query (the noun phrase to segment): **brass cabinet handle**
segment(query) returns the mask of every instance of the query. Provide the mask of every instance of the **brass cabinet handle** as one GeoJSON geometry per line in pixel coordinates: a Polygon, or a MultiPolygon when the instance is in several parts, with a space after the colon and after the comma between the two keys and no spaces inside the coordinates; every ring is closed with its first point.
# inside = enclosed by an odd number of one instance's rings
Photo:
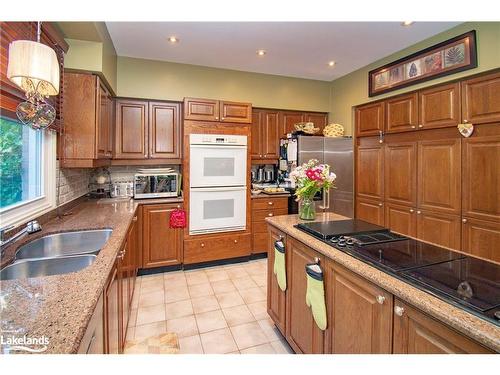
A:
{"type": "Polygon", "coordinates": [[[414,125],[412,125],[411,128],[414,129],[417,127],[414,125]]]}
{"type": "Polygon", "coordinates": [[[464,123],[468,123],[468,120],[466,119],[463,120],[464,123]]]}
{"type": "Polygon", "coordinates": [[[378,295],[376,298],[377,302],[382,305],[383,304],[384,304],[386,298],[384,297],[386,296],[378,295]]]}
{"type": "Polygon", "coordinates": [[[394,309],[394,311],[396,315],[401,317],[402,315],[403,317],[404,312],[404,308],[400,306],[395,306],[394,309]]]}
{"type": "Polygon", "coordinates": [[[202,248],[206,246],[205,245],[204,243],[201,243],[201,246],[202,248]]]}
{"type": "Polygon", "coordinates": [[[414,213],[414,209],[410,209],[409,211],[410,213],[414,213]]]}
{"type": "Polygon", "coordinates": [[[214,118],[217,120],[220,118],[217,116],[214,118]]]}
{"type": "Polygon", "coordinates": [[[383,205],[383,203],[379,203],[378,206],[382,207],[383,205]]]}
{"type": "Polygon", "coordinates": [[[274,202],[270,201],[269,200],[268,205],[273,205],[273,203],[274,202]]]}
{"type": "Polygon", "coordinates": [[[221,120],[224,120],[226,118],[222,117],[221,120]]]}
{"type": "Polygon", "coordinates": [[[467,219],[465,217],[463,220],[462,218],[462,223],[465,223],[463,224],[467,223],[467,219]]]}
{"type": "Polygon", "coordinates": [[[418,125],[419,128],[423,128],[423,125],[421,124],[418,125]]]}
{"type": "Polygon", "coordinates": [[[419,210],[417,210],[417,214],[421,214],[421,211],[419,210]]]}
{"type": "Polygon", "coordinates": [[[379,131],[379,143],[383,143],[383,131],[379,131]]]}
{"type": "Polygon", "coordinates": [[[235,238],[234,243],[237,244],[238,242],[237,238],[236,240],[235,238]]]}

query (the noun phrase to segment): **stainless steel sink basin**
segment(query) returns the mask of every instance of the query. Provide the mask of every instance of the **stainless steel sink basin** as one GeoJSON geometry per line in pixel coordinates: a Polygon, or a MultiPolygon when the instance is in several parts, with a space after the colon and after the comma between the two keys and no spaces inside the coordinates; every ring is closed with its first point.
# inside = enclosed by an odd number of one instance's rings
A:
{"type": "Polygon", "coordinates": [[[0,280],[6,280],[56,275],[79,271],[91,265],[96,260],[96,255],[78,255],[76,256],[60,257],[31,260],[21,260],[7,266],[0,271],[0,280]]]}
{"type": "Polygon", "coordinates": [[[112,229],[103,229],[101,230],[90,230],[59,233],[45,236],[28,243],[18,249],[15,256],[16,260],[60,257],[82,254],[92,254],[97,255],[109,238],[112,232],[112,229]]]}

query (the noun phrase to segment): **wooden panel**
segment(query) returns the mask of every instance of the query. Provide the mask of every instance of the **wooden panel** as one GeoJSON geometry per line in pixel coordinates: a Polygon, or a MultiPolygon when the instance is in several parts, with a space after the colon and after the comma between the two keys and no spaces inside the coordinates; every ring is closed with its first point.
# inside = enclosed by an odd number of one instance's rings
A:
{"type": "Polygon", "coordinates": [[[120,159],[144,159],[148,158],[148,150],[147,146],[148,142],[147,126],[148,122],[148,103],[145,101],[137,101],[121,99],[116,101],[115,154],[115,158],[120,159]]]}
{"type": "MultiPolygon", "coordinates": [[[[126,340],[128,324],[130,316],[129,293],[129,282],[127,265],[125,263],[125,259],[119,256],[118,261],[118,281],[120,285],[120,298],[121,310],[120,339],[121,337],[120,346],[120,351],[124,353],[124,349],[126,340]]],[[[126,242],[122,251],[126,251],[127,247],[127,243],[126,242]]]]}
{"type": "Polygon", "coordinates": [[[384,167],[384,181],[385,201],[412,206],[416,206],[416,179],[417,169],[416,146],[416,142],[399,142],[397,143],[386,144],[385,148],[384,167]]]}
{"type": "Polygon", "coordinates": [[[383,202],[379,201],[375,201],[367,199],[361,198],[356,198],[356,218],[378,225],[384,226],[384,206],[383,202]]]}
{"type": "Polygon", "coordinates": [[[180,107],[180,103],[154,102],[149,102],[149,158],[181,158],[181,132],[180,107]]]}
{"type": "Polygon", "coordinates": [[[258,198],[252,199],[252,210],[269,209],[279,209],[288,208],[288,197],[284,197],[278,198],[268,197],[270,198],[258,198]]]}
{"type": "Polygon", "coordinates": [[[108,91],[100,81],[98,76],[97,78],[97,88],[96,97],[97,101],[96,105],[97,119],[97,154],[98,158],[110,158],[111,156],[108,150],[109,138],[109,123],[110,117],[109,119],[108,91]]]}
{"type": "Polygon", "coordinates": [[[300,242],[292,238],[288,237],[286,243],[286,251],[287,273],[288,277],[287,281],[286,318],[286,336],[287,340],[294,350],[299,353],[312,354],[320,354],[324,352],[324,333],[317,326],[313,318],[311,308],[307,306],[305,299],[307,287],[307,282],[305,266],[310,263],[314,263],[315,257],[319,258],[321,265],[323,262],[323,256],[309,248],[300,242]]]}
{"type": "Polygon", "coordinates": [[[328,123],[328,114],[326,113],[307,113],[306,112],[304,121],[307,122],[312,122],[314,125],[314,127],[319,128],[317,135],[323,135],[323,131],[325,127],[328,123]]]}
{"type": "Polygon", "coordinates": [[[331,277],[328,283],[328,305],[329,317],[328,352],[338,354],[366,354],[391,353],[392,347],[392,314],[393,296],[389,293],[345,268],[327,260],[327,266],[331,277]]]}
{"type": "Polygon", "coordinates": [[[117,262],[116,262],[111,272],[105,291],[104,305],[105,313],[105,352],[111,354],[116,354],[120,353],[121,334],[120,330],[121,322],[121,303],[120,296],[121,298],[120,285],[118,279],[117,266],[117,262]]]}
{"type": "Polygon", "coordinates": [[[384,151],[381,145],[379,144],[372,146],[359,146],[357,149],[356,172],[355,185],[356,183],[356,194],[360,197],[379,200],[383,200],[383,191],[384,151]]]}
{"type": "Polygon", "coordinates": [[[379,133],[384,131],[384,126],[385,116],[384,112],[385,106],[384,102],[378,102],[376,103],[371,103],[366,105],[360,106],[355,109],[356,135],[360,136],[379,135],[379,133]]]}
{"type": "Polygon", "coordinates": [[[394,315],[394,326],[393,353],[398,354],[445,354],[482,353],[492,353],[491,351],[472,340],[460,334],[444,324],[432,318],[413,307],[397,299],[396,298],[394,305],[404,309],[402,316],[394,315]]]}
{"type": "Polygon", "coordinates": [[[417,210],[417,226],[416,237],[424,241],[429,242],[452,249],[460,250],[460,233],[461,227],[460,220],[460,216],[456,215],[445,214],[437,212],[421,210],[417,210]]]}
{"type": "Polygon", "coordinates": [[[418,91],[419,113],[419,129],[437,128],[446,127],[456,127],[460,120],[460,83],[452,83],[418,91]]]}
{"type": "Polygon", "coordinates": [[[252,123],[252,104],[250,103],[233,102],[227,101],[220,101],[220,111],[221,121],[225,122],[242,123],[252,123]]]}
{"type": "Polygon", "coordinates": [[[174,265],[182,263],[183,258],[182,253],[183,245],[182,247],[183,229],[173,229],[169,228],[169,220],[171,212],[179,206],[176,204],[158,204],[156,205],[145,205],[143,208],[143,267],[147,268],[174,265]]]}
{"type": "Polygon", "coordinates": [[[418,205],[419,209],[426,209],[448,213],[459,214],[461,210],[461,146],[460,139],[445,139],[441,140],[423,141],[418,142],[418,185],[417,189],[418,195],[418,205]]]}
{"type": "Polygon", "coordinates": [[[250,152],[252,159],[263,159],[263,128],[262,121],[263,123],[264,112],[260,110],[256,110],[254,109],[252,113],[251,135],[250,152]]]}
{"type": "Polygon", "coordinates": [[[500,262],[500,249],[498,245],[500,242],[500,223],[496,222],[490,222],[467,217],[462,220],[462,246],[461,250],[473,255],[498,262],[500,262]]]}
{"type": "MultiPolygon", "coordinates": [[[[267,312],[277,327],[284,336],[286,333],[286,293],[279,288],[276,277],[273,272],[274,264],[274,242],[281,239],[285,242],[285,234],[273,227],[269,226],[269,233],[267,236],[268,264],[267,269],[267,312]]],[[[289,279],[289,275],[287,275],[287,279],[289,279]]]]}
{"type": "Polygon", "coordinates": [[[386,203],[385,216],[385,226],[393,231],[401,234],[416,237],[416,211],[414,207],[399,205],[391,203],[386,203]]]}
{"type": "Polygon", "coordinates": [[[304,121],[304,114],[301,112],[297,112],[281,111],[279,118],[280,126],[279,124],[280,132],[280,137],[286,137],[287,133],[292,133],[295,129],[294,124],[304,121]]]}
{"type": "Polygon", "coordinates": [[[267,225],[268,225],[265,220],[263,221],[253,221],[252,224],[252,233],[256,234],[265,233],[267,234],[267,225]]]}
{"type": "Polygon", "coordinates": [[[462,215],[475,218],[500,222],[500,136],[493,136],[489,137],[482,137],[463,139],[462,150],[463,189],[462,196],[462,215]]]}
{"type": "Polygon", "coordinates": [[[279,111],[267,111],[263,113],[262,124],[262,154],[264,158],[269,159],[279,159],[279,111]]]}
{"type": "Polygon", "coordinates": [[[266,233],[257,233],[253,232],[252,237],[252,254],[258,254],[265,253],[267,252],[268,242],[268,234],[266,233]]]}
{"type": "Polygon", "coordinates": [[[392,133],[406,131],[412,131],[416,129],[418,121],[417,96],[417,92],[405,95],[396,97],[387,100],[385,109],[387,118],[386,121],[386,133],[392,133]]]}
{"type": "Polygon", "coordinates": [[[252,212],[252,220],[255,221],[263,221],[266,217],[270,217],[282,215],[287,215],[288,213],[288,209],[286,208],[282,208],[280,209],[270,209],[264,210],[266,209],[260,210],[256,210],[252,212]]]}
{"type": "Polygon", "coordinates": [[[463,82],[461,87],[462,93],[462,121],[474,124],[489,123],[500,122],[500,73],[495,73],[470,79],[463,82]]]}
{"type": "Polygon", "coordinates": [[[219,121],[219,101],[207,99],[185,98],[184,101],[184,119],[187,120],[217,121],[219,121]]]}
{"type": "Polygon", "coordinates": [[[214,235],[210,237],[201,239],[189,239],[184,241],[184,264],[197,263],[225,259],[247,256],[251,255],[251,234],[223,234],[219,235],[214,235]]]}

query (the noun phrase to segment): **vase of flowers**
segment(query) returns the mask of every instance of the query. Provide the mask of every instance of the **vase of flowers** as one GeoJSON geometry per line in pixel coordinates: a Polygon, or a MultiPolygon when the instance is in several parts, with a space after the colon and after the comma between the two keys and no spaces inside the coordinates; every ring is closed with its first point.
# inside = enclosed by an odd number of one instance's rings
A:
{"type": "Polygon", "coordinates": [[[318,160],[312,159],[306,163],[297,167],[291,172],[290,176],[296,185],[296,190],[295,194],[299,203],[299,218],[305,220],[314,220],[316,216],[316,210],[313,198],[320,190],[327,190],[332,187],[336,178],[336,174],[330,171],[330,166],[327,164],[319,164],[318,160]]]}

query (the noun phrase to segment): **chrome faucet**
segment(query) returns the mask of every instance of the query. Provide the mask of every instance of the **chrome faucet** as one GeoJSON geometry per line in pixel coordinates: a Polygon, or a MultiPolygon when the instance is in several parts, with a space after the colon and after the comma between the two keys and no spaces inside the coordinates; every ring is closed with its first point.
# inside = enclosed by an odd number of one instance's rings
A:
{"type": "Polygon", "coordinates": [[[14,235],[6,240],[4,240],[4,235],[16,227],[13,225],[2,228],[0,228],[0,256],[3,255],[4,248],[11,243],[17,240],[27,234],[30,234],[38,232],[42,230],[41,226],[36,219],[27,223],[25,228],[24,228],[14,235]]]}

